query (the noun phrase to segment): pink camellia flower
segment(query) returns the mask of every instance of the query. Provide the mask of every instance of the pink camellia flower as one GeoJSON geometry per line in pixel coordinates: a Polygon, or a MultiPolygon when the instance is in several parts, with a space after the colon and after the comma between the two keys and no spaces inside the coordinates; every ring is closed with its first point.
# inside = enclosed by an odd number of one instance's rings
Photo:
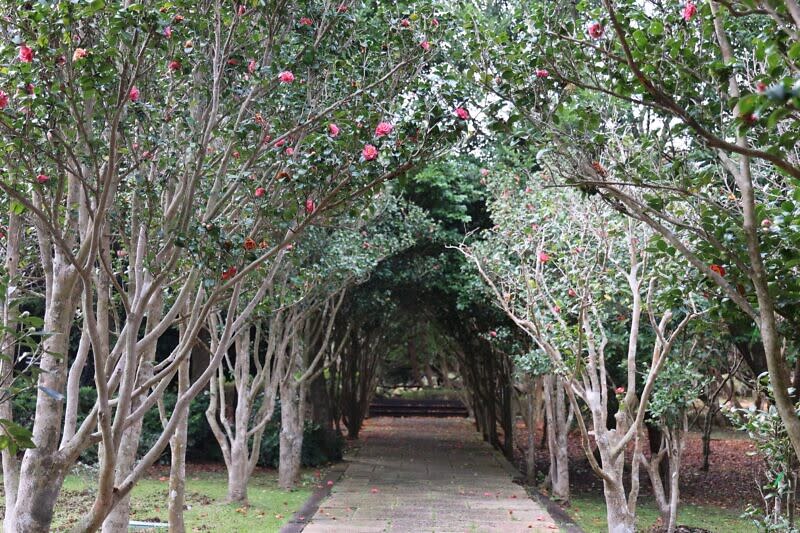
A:
{"type": "Polygon", "coordinates": [[[279,80],[283,83],[291,83],[295,80],[295,76],[294,75],[291,71],[283,71],[278,75],[279,80]]]}
{"type": "Polygon", "coordinates": [[[391,133],[393,129],[393,125],[388,122],[381,122],[376,126],[375,133],[376,137],[381,137],[387,135],[391,133]]]}
{"type": "Polygon", "coordinates": [[[8,94],[1,90],[0,91],[0,109],[4,109],[8,106],[9,98],[8,94]]]}
{"type": "Polygon", "coordinates": [[[259,198],[263,197],[266,193],[266,189],[263,187],[258,187],[257,189],[256,187],[254,194],[256,198],[259,198]]]}
{"type": "Polygon", "coordinates": [[[313,25],[313,21],[311,18],[307,17],[301,17],[299,20],[299,24],[305,26],[311,26],[313,25]]]}
{"type": "Polygon", "coordinates": [[[34,52],[31,48],[24,44],[19,47],[19,60],[27,63],[32,62],[34,56],[34,52]]]}
{"type": "Polygon", "coordinates": [[[257,67],[257,64],[255,60],[250,60],[248,64],[248,65],[247,69],[250,74],[254,73],[257,67]]]}
{"type": "Polygon", "coordinates": [[[693,2],[689,1],[685,5],[682,12],[682,16],[685,21],[688,22],[696,15],[697,11],[697,6],[693,2]]]}
{"type": "Polygon", "coordinates": [[[349,7],[345,4],[340,4],[337,9],[337,12],[342,13],[347,12],[348,8],[349,7]]]}
{"type": "Polygon", "coordinates": [[[340,128],[334,123],[330,123],[328,126],[328,130],[331,137],[336,137],[338,136],[340,132],[340,128]]]}
{"type": "Polygon", "coordinates": [[[180,61],[176,60],[171,60],[168,64],[168,69],[171,71],[177,71],[181,69],[181,65],[180,61]]]}
{"type": "Polygon", "coordinates": [[[170,26],[166,26],[163,31],[163,35],[168,39],[170,39],[172,35],[172,30],[170,26]]]}
{"type": "Polygon", "coordinates": [[[601,39],[604,33],[604,29],[602,25],[598,22],[595,21],[588,24],[587,28],[587,32],[592,39],[601,39]]]}
{"type": "Polygon", "coordinates": [[[543,263],[547,263],[550,259],[549,255],[545,252],[541,250],[538,254],[538,260],[543,263]]]}
{"type": "Polygon", "coordinates": [[[424,40],[421,43],[420,41],[420,46],[425,52],[429,51],[431,46],[429,42],[430,41],[424,40]]]}
{"type": "Polygon", "coordinates": [[[486,168],[481,168],[480,171],[481,176],[485,177],[489,175],[489,170],[486,168]]]}
{"type": "Polygon", "coordinates": [[[574,289],[570,288],[569,290],[568,288],[568,295],[571,297],[576,297],[577,295],[576,291],[574,289]]]}
{"type": "Polygon", "coordinates": [[[620,386],[615,389],[616,394],[624,394],[626,391],[625,387],[620,386]]]}
{"type": "Polygon", "coordinates": [[[455,109],[455,113],[460,119],[464,120],[468,120],[470,117],[469,113],[465,108],[459,107],[455,109]]]}
{"type": "Polygon", "coordinates": [[[332,480],[328,480],[326,484],[327,484],[328,487],[330,487],[334,485],[334,482],[332,480]]]}
{"type": "Polygon", "coordinates": [[[130,89],[129,96],[129,100],[133,102],[137,102],[140,96],[140,93],[139,89],[135,86],[134,86],[130,89]]]}
{"type": "Polygon", "coordinates": [[[240,5],[238,8],[237,14],[240,16],[241,16],[245,15],[246,11],[246,6],[244,5],[240,5]]]}
{"type": "Polygon", "coordinates": [[[307,214],[313,214],[316,209],[315,203],[313,199],[309,198],[305,201],[305,209],[307,214]]]}
{"type": "Polygon", "coordinates": [[[278,148],[282,147],[285,143],[286,142],[285,139],[280,139],[275,143],[275,147],[278,148]]]}
{"type": "Polygon", "coordinates": [[[489,332],[490,336],[494,338],[495,337],[497,337],[497,332],[493,330],[489,332]]]}
{"type": "Polygon", "coordinates": [[[410,22],[409,19],[405,18],[401,20],[400,24],[401,26],[406,28],[410,26],[410,22]]]}
{"type": "Polygon", "coordinates": [[[364,160],[369,161],[374,160],[378,155],[378,151],[376,147],[370,144],[368,144],[363,147],[362,154],[364,160]]]}
{"type": "Polygon", "coordinates": [[[82,58],[83,58],[87,57],[88,53],[85,48],[76,48],[73,54],[72,60],[75,62],[82,58]]]}
{"type": "Polygon", "coordinates": [[[287,147],[285,151],[285,154],[288,156],[292,156],[294,153],[294,148],[290,147],[287,147]]]}
{"type": "Polygon", "coordinates": [[[431,21],[431,25],[434,27],[438,27],[439,26],[439,22],[437,18],[433,18],[431,21]]]}
{"type": "Polygon", "coordinates": [[[128,254],[127,250],[123,249],[119,249],[118,251],[117,249],[116,255],[121,258],[128,256],[128,254]]]}
{"type": "Polygon", "coordinates": [[[549,71],[545,69],[537,69],[535,72],[536,77],[539,78],[547,78],[549,75],[549,71]]]}
{"type": "Polygon", "coordinates": [[[43,184],[49,181],[50,177],[44,174],[40,174],[36,176],[36,179],[39,184],[43,184]]]}

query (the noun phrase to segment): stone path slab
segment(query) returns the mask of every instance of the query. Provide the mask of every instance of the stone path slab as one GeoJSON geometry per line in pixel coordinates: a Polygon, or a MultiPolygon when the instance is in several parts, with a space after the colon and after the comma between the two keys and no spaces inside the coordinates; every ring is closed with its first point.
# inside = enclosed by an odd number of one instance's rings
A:
{"type": "Polygon", "coordinates": [[[376,418],[368,420],[362,432],[359,451],[347,458],[349,465],[340,481],[333,486],[330,497],[321,504],[319,509],[305,529],[305,533],[363,533],[393,532],[401,533],[528,532],[551,532],[560,530],[554,520],[540,504],[530,499],[523,488],[513,482],[502,457],[481,439],[469,420],[457,418],[376,418]]]}

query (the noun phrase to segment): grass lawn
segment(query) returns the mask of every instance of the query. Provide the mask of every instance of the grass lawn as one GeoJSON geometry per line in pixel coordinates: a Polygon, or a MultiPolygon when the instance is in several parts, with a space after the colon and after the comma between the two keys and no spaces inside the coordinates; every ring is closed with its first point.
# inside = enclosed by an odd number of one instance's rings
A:
{"type": "MultiPolygon", "coordinates": [[[[715,533],[748,533],[758,531],[749,520],[738,517],[742,512],[713,506],[702,506],[686,504],[682,504],[679,508],[679,515],[678,524],[706,529],[715,533]]],[[[581,493],[572,495],[571,505],[566,510],[573,520],[587,533],[603,533],[607,532],[605,503],[602,494],[591,494],[581,493]]],[[[638,530],[645,531],[654,525],[659,516],[655,503],[651,500],[640,499],[637,505],[638,530]]]]}
{"type": "MultiPolygon", "coordinates": [[[[248,494],[250,506],[246,508],[223,503],[226,493],[226,476],[224,472],[200,472],[187,474],[185,521],[188,531],[239,532],[253,531],[266,532],[277,532],[303,504],[315,486],[310,476],[305,476],[303,486],[297,490],[290,492],[281,491],[277,486],[277,472],[257,470],[250,482],[248,494]]],[[[70,475],[66,479],[56,507],[52,531],[65,531],[87,512],[93,502],[95,482],[90,475],[70,475]]],[[[167,502],[168,481],[164,478],[149,477],[139,482],[133,490],[131,520],[166,522],[168,517],[167,502]]]]}

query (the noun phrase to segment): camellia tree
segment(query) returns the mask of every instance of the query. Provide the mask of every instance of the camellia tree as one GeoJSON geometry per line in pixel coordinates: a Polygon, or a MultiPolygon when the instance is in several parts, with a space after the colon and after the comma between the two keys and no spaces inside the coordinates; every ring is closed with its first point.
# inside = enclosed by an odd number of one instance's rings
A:
{"type": "MultiPolygon", "coordinates": [[[[645,424],[657,382],[686,326],[698,313],[692,294],[685,295],[690,306],[680,310],[661,298],[657,287],[660,276],[648,256],[646,246],[652,234],[644,226],[624,218],[597,200],[583,198],[571,189],[534,190],[534,182],[497,172],[487,180],[493,197],[489,207],[496,225],[482,240],[460,248],[481,274],[495,303],[531,338],[537,350],[548,358],[553,368],[548,380],[557,380],[567,397],[582,436],[587,459],[603,482],[609,532],[633,532],[635,527],[640,465],[650,464],[643,451],[645,424]],[[632,444],[633,450],[629,481],[625,482],[625,451],[632,444]],[[618,364],[622,370],[620,381],[615,383],[611,368],[618,364]],[[651,356],[643,361],[641,353],[649,347],[651,356]],[[654,338],[648,343],[646,320],[654,338]],[[594,457],[593,446],[598,450],[600,462],[594,457]],[[658,318],[658,307],[667,308],[658,318]]],[[[671,505],[662,500],[665,523],[673,531],[677,514],[678,488],[676,470],[671,505]]],[[[665,455],[675,455],[673,464],[679,466],[680,445],[677,432],[666,432],[665,455]]],[[[659,418],[671,402],[685,407],[693,398],[680,398],[673,402],[661,397],[655,418],[659,418]]],[[[566,446],[551,439],[550,446],[566,446]]],[[[658,467],[647,470],[657,477],[658,467]]],[[[546,397],[551,386],[545,385],[546,397]]]]}
{"type": "MultiPolygon", "coordinates": [[[[275,400],[280,393],[281,404],[280,485],[292,488],[299,477],[306,400],[310,383],[336,359],[342,350],[342,340],[334,341],[333,330],[346,292],[367,278],[378,261],[411,245],[426,221],[418,208],[399,205],[392,196],[373,199],[375,213],[367,220],[336,217],[337,229],[329,229],[324,222],[306,232],[285,256],[280,271],[280,282],[273,285],[275,292],[263,299],[253,319],[251,328],[242,332],[235,344],[235,358],[220,366],[210,388],[211,396],[207,417],[222,450],[229,476],[228,498],[232,501],[246,501],[246,486],[259,457],[261,435],[274,412],[275,400]],[[228,420],[230,402],[236,403],[233,421],[228,420]],[[225,387],[232,377],[233,388],[225,387]]],[[[216,334],[222,321],[222,314],[212,315],[212,346],[216,341],[216,334]]]]}
{"type": "Polygon", "coordinates": [[[800,425],[789,390],[791,370],[783,347],[793,345],[796,294],[797,234],[791,222],[797,214],[796,180],[800,177],[796,107],[800,104],[800,94],[795,65],[800,53],[800,6],[796,0],[771,1],[749,0],[661,3],[630,0],[602,0],[555,6],[547,2],[519,3],[485,18],[472,11],[470,20],[484,30],[473,55],[475,77],[498,97],[495,106],[511,108],[503,127],[523,135],[530,146],[549,150],[550,179],[560,184],[571,184],[600,195],[619,210],[646,223],[663,238],[663,246],[683,256],[691,265],[718,286],[722,294],[756,325],[774,392],[774,401],[795,450],[800,455],[800,425]]]}
{"type": "MultiPolygon", "coordinates": [[[[3,136],[0,187],[9,200],[8,234],[18,234],[20,226],[35,229],[23,235],[35,243],[45,308],[33,443],[17,468],[15,456],[5,454],[5,531],[48,530],[57,494],[69,468],[87,447],[98,443],[100,460],[96,500],[78,529],[96,531],[185,423],[189,402],[203,389],[273,283],[275,268],[286,247],[323,213],[347,209],[352,202],[458,139],[462,122],[434,75],[422,70],[438,57],[437,32],[443,32],[429,5],[405,26],[394,10],[352,3],[306,2],[129,2],[4,3],[2,70],[0,77],[0,128],[3,136]],[[179,396],[160,438],[138,463],[132,459],[141,419],[184,368],[207,319],[222,304],[227,310],[209,366],[193,383],[180,379],[179,396]],[[76,415],[79,377],[91,356],[98,401],[81,424],[76,415]],[[179,344],[164,361],[154,361],[157,339],[176,326],[180,331],[179,344]],[[83,332],[78,353],[69,354],[69,331],[77,318],[83,332]],[[251,292],[246,280],[261,273],[251,292]]],[[[124,511],[104,527],[112,531],[125,521],[124,511]]]]}

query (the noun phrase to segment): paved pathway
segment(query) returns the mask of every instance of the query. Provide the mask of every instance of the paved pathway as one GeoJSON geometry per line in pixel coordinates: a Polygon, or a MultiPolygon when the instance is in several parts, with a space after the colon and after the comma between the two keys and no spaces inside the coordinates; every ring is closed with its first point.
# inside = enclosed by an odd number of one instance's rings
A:
{"type": "Polygon", "coordinates": [[[523,488],[513,482],[498,453],[480,439],[471,422],[465,419],[399,418],[378,418],[369,420],[362,434],[360,451],[347,459],[350,463],[342,478],[333,487],[331,496],[324,501],[304,533],[400,532],[405,533],[437,532],[499,532],[508,533],[528,531],[552,532],[560,529],[540,504],[530,499],[523,488]]]}

